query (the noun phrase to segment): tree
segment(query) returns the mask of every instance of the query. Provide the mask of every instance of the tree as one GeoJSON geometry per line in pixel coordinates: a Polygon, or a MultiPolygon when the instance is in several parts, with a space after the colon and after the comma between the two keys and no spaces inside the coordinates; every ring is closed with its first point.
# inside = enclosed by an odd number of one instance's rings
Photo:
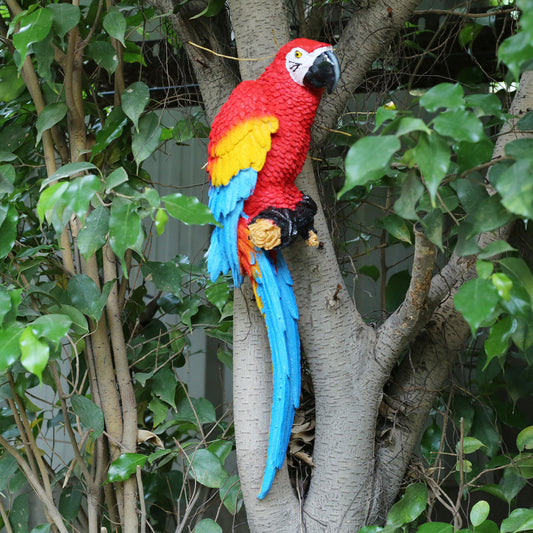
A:
{"type": "MultiPolygon", "coordinates": [[[[319,254],[300,245],[292,248],[290,265],[302,314],[300,324],[304,352],[312,376],[316,406],[316,428],[313,453],[314,471],[307,495],[294,495],[286,470],[281,472],[267,502],[257,502],[255,497],[264,458],[256,450],[265,448],[270,398],[268,348],[260,316],[247,304],[252,296],[245,290],[237,293],[234,320],[235,419],[240,474],[249,522],[253,531],[294,530],[295,524],[307,531],[356,531],[360,526],[383,518],[395,499],[437,393],[443,387],[468,338],[486,319],[492,318],[491,338],[505,345],[511,334],[510,319],[500,307],[499,278],[516,288],[521,275],[506,266],[515,259],[501,260],[498,272],[485,271],[476,278],[476,253],[486,260],[507,252],[512,220],[526,212],[511,205],[509,185],[486,189],[480,181],[467,193],[484,198],[484,207],[475,213],[465,194],[471,174],[491,165],[502,155],[509,136],[502,135],[493,151],[479,117],[494,115],[487,106],[497,103],[492,95],[468,98],[459,85],[438,86],[419,102],[428,114],[445,109],[429,126],[413,116],[386,112],[376,117],[376,128],[384,124],[387,135],[360,141],[348,152],[346,164],[347,183],[341,192],[378,183],[382,175],[395,179],[382,182],[391,189],[385,217],[380,220],[386,234],[415,244],[410,280],[403,301],[376,329],[364,321],[350,297],[337,264],[322,212],[316,222],[324,245],[319,254]],[[450,216],[460,229],[443,235],[443,215],[450,216]],[[443,197],[451,182],[466,177],[451,191],[456,203],[443,197]],[[389,172],[391,157],[403,147],[400,157],[395,159],[399,172],[389,172]],[[438,250],[445,265],[433,272],[438,250]],[[390,412],[384,421],[378,415],[385,404],[390,412]],[[492,304],[478,298],[485,289],[492,304]],[[458,163],[450,166],[451,152],[458,163]],[[368,154],[384,154],[369,159],[368,154]]],[[[343,109],[374,60],[384,52],[419,2],[377,2],[355,10],[336,45],[342,65],[342,80],[336,92],[323,103],[314,134],[315,146],[323,144],[328,128],[336,127],[343,109]]],[[[285,2],[229,2],[237,49],[241,57],[264,57],[276,50],[272,34],[282,43],[289,39],[285,2]]],[[[218,89],[226,66],[223,59],[189,47],[210,117],[223,99],[213,102],[210,76],[216,72],[218,89]]],[[[183,11],[172,20],[183,41],[203,38],[202,44],[217,52],[221,43],[194,25],[183,11]]],[[[517,76],[522,61],[529,58],[530,47],[515,40],[499,50],[517,76]]],[[[528,72],[524,76],[510,114],[521,116],[531,98],[528,72]]],[[[310,164],[301,176],[300,187],[314,198],[318,196],[310,164]]],[[[242,78],[254,77],[263,67],[260,61],[240,63],[242,78]]],[[[314,9],[306,15],[298,11],[297,24],[302,34],[310,27],[314,9]]],[[[170,10],[164,3],[153,2],[163,12],[170,10]]],[[[513,337],[523,351],[530,345],[513,337]]],[[[471,24],[475,17],[456,12],[471,24]]],[[[499,163],[493,172],[505,172],[499,163]]],[[[231,87],[235,78],[225,75],[231,87]]],[[[465,46],[472,42],[463,36],[465,46]]],[[[473,29],[465,24],[464,33],[473,29]]],[[[488,348],[489,357],[497,356],[488,348]]]]}
{"type": "MultiPolygon", "coordinates": [[[[339,3],[228,1],[229,14],[222,2],[149,2],[171,24],[167,39],[186,48],[209,121],[238,81],[231,38],[241,59],[269,58],[281,43],[298,34],[335,41],[343,76],[336,93],[324,99],[314,132],[314,150],[327,164],[306,164],[299,186],[329,210],[354,212],[378,190],[386,195],[377,221],[382,271],[358,269],[377,279],[382,291],[380,316],[375,326],[363,317],[349,295],[323,210],[316,216],[322,247],[317,252],[295,244],[288,259],[300,305],[302,344],[312,382],[315,420],[312,479],[303,466],[279,472],[270,495],[262,502],[255,500],[264,464],[270,404],[270,356],[262,319],[252,304],[250,290],[236,291],[233,335],[235,427],[241,483],[250,531],[351,531],[382,521],[387,533],[402,529],[439,501],[458,530],[469,507],[461,497],[480,485],[489,494],[514,506],[531,472],[531,426],[504,406],[507,398],[516,402],[531,393],[522,376],[530,373],[531,271],[509,243],[513,223],[531,217],[528,174],[531,168],[530,106],[531,2],[523,0],[520,31],[500,46],[499,55],[511,71],[493,73],[508,84],[522,76],[510,110],[495,94],[464,89],[453,77],[443,84],[428,83],[417,102],[391,109],[383,99],[364,126],[343,112],[377,60],[391,73],[389,90],[412,85],[423,59],[457,41],[476,62],[475,43],[487,14],[455,10],[439,13],[458,22],[441,42],[438,28],[424,43],[424,31],[408,22],[419,1],[370,2],[366,7],[339,3]],[[471,393],[439,405],[439,396],[460,355],[464,366],[477,365],[476,382],[460,381],[471,393]],[[388,277],[386,248],[403,244],[412,252],[410,279],[388,277]],[[406,81],[398,61],[400,45],[415,50],[419,60],[406,81]],[[458,498],[441,489],[447,453],[452,457],[448,470],[457,472],[458,498]],[[519,453],[507,452],[495,427],[522,428],[515,441],[519,453]],[[505,385],[511,393],[488,411],[480,403],[505,385]],[[339,158],[347,162],[342,182],[333,199],[328,187],[337,178],[339,158]],[[393,506],[408,477],[415,474],[426,483],[413,483],[393,506]],[[490,329],[465,351],[467,339],[483,326],[490,329]],[[469,454],[482,450],[491,461],[471,460],[469,454]],[[421,440],[423,466],[412,465],[421,440]],[[315,174],[328,186],[318,191],[315,174]],[[456,420],[458,436],[448,429],[456,420]],[[338,25],[326,26],[340,13],[338,25]]],[[[162,234],[170,214],[190,224],[213,222],[205,206],[177,192],[162,196],[151,186],[142,165],[162,140],[183,141],[206,132],[197,118],[169,126],[154,112],[147,85],[138,78],[145,73],[143,50],[130,37],[154,15],[154,10],[124,3],[22,4],[9,0],[1,16],[3,132],[0,251],[6,261],[2,269],[0,370],[4,379],[0,469],[15,491],[26,478],[44,506],[46,520],[35,531],[78,529],[95,532],[101,527],[129,532],[140,530],[221,531],[204,513],[210,500],[234,513],[240,507],[239,480],[223,468],[232,446],[232,424],[205,399],[193,399],[176,377],[191,330],[200,327],[216,338],[229,342],[231,305],[227,283],[208,284],[202,269],[180,258],[163,263],[146,259],[150,237],[141,221],[162,234]],[[53,468],[36,439],[46,436],[44,417],[50,411],[64,427],[75,456],[70,465],[53,468]],[[41,380],[55,392],[49,409],[34,405],[28,389],[41,380]],[[145,297],[149,278],[159,291],[149,302],[145,297]],[[113,103],[100,90],[112,81],[113,103]],[[178,325],[166,324],[164,316],[179,313],[178,325]],[[135,76],[126,82],[130,62],[135,76]]],[[[13,497],[10,509],[0,508],[6,530],[28,530],[18,524],[27,501],[13,497]]],[[[501,532],[527,530],[532,513],[518,507],[501,526],[501,532]]],[[[486,501],[468,514],[472,528],[494,531],[486,501]]],[[[256,77],[269,60],[239,61],[240,78],[256,77]]],[[[497,5],[489,18],[496,32],[495,14],[516,21],[516,8],[497,5]]],[[[428,522],[419,528],[451,531],[451,524],[428,522]]]]}

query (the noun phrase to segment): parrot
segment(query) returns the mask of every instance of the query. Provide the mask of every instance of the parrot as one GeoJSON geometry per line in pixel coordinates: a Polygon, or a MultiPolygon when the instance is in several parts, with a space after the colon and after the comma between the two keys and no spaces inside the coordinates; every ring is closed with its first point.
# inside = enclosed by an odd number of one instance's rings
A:
{"type": "Polygon", "coordinates": [[[298,309],[293,290],[293,281],[281,251],[300,235],[310,246],[318,246],[319,241],[313,225],[317,207],[315,202],[296,187],[295,180],[302,169],[310,143],[311,129],[324,88],[331,94],[340,76],[339,62],[330,44],[298,37],[280,48],[271,63],[257,79],[243,81],[237,85],[212,122],[208,143],[209,205],[217,224],[213,230],[207,255],[207,269],[212,282],[231,271],[234,287],[240,287],[246,275],[251,281],[257,305],[264,318],[271,352],[273,375],[272,405],[266,463],[258,498],[263,499],[270,490],[276,473],[284,463],[294,418],[294,411],[299,406],[301,382],[300,353],[300,338],[298,330],[298,309]]]}

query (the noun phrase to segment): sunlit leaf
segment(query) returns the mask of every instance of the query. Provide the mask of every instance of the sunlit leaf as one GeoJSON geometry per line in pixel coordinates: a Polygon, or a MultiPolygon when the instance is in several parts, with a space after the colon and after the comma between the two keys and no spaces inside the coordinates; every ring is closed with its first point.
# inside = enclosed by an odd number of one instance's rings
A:
{"type": "Polygon", "coordinates": [[[482,524],[488,517],[490,510],[490,506],[485,500],[481,500],[475,503],[470,512],[470,520],[473,526],[476,527],[482,524]]]}
{"type": "Polygon", "coordinates": [[[13,37],[13,44],[20,55],[19,66],[21,66],[28,53],[28,47],[33,43],[43,40],[48,34],[52,27],[53,15],[51,11],[45,8],[39,8],[19,19],[19,28],[13,37]]]}
{"type": "Polygon", "coordinates": [[[20,360],[25,369],[34,374],[42,381],[42,373],[48,362],[50,349],[47,343],[37,338],[33,332],[31,326],[27,326],[21,334],[19,340],[21,351],[20,360]]]}
{"type": "Polygon", "coordinates": [[[516,445],[519,451],[526,449],[533,449],[533,426],[528,426],[521,431],[516,438],[516,445]]]}

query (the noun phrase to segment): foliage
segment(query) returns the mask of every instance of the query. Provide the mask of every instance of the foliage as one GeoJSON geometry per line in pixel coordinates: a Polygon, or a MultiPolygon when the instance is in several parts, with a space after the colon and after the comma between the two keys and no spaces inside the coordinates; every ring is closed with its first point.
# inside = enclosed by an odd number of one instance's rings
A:
{"type": "Polygon", "coordinates": [[[151,241],[164,233],[170,216],[192,225],[215,222],[208,209],[198,199],[178,192],[161,195],[142,166],[167,138],[181,142],[201,131],[199,118],[166,127],[143,80],[124,86],[125,61],[140,75],[145,61],[136,34],[143,34],[145,22],[155,13],[128,2],[101,9],[102,3],[76,4],[46,2],[38,4],[8,2],[9,10],[2,7],[0,87],[0,256],[2,261],[0,293],[0,388],[3,407],[0,414],[2,517],[8,530],[28,531],[26,479],[42,501],[47,521],[32,531],[100,530],[112,523],[138,523],[135,510],[141,500],[143,522],[159,532],[168,527],[196,527],[195,531],[216,531],[206,520],[197,523],[196,513],[218,492],[218,505],[235,514],[241,506],[239,482],[226,461],[233,448],[232,420],[205,398],[192,398],[177,374],[191,356],[191,336],[197,329],[223,341],[231,341],[231,302],[226,282],[208,283],[203,267],[181,255],[164,262],[149,259],[151,241]],[[57,458],[52,440],[65,437],[71,444],[70,457],[57,458]],[[114,102],[108,100],[98,82],[113,85],[114,102]]]}
{"type": "MultiPolygon", "coordinates": [[[[515,222],[527,224],[533,215],[530,193],[533,141],[529,136],[514,136],[506,143],[502,154],[494,157],[495,142],[503,125],[519,134],[531,131],[532,111],[526,113],[518,120],[505,112],[500,93],[467,91],[460,83],[441,83],[425,91],[406,109],[388,105],[377,108],[371,135],[361,137],[348,150],[345,161],[346,180],[338,195],[340,201],[358,206],[377,188],[387,188],[387,207],[373,225],[384,230],[387,244],[414,242],[414,228],[417,224],[445,258],[455,255],[475,262],[477,277],[466,281],[457,291],[453,302],[470,327],[473,338],[470,349],[461,358],[466,368],[457,388],[452,388],[447,403],[441,400],[434,408],[431,422],[422,436],[421,449],[423,460],[429,467],[422,472],[413,466],[413,474],[427,481],[430,492],[420,483],[408,486],[402,499],[391,508],[384,526],[369,526],[362,529],[364,533],[416,530],[420,533],[462,531],[521,531],[531,529],[533,510],[519,507],[518,502],[528,502],[528,485],[532,475],[532,421],[522,401],[533,393],[531,384],[533,337],[533,276],[530,265],[507,241],[494,239],[487,244],[483,237],[515,222]],[[491,498],[509,505],[510,514],[499,525],[489,519],[491,498]],[[450,512],[452,523],[428,521],[436,508],[450,512]],[[458,494],[455,499],[442,487],[445,480],[455,479],[458,494]],[[516,442],[511,450],[503,435],[507,431],[516,436],[516,442]],[[485,493],[489,501],[479,499],[479,493],[485,493]],[[463,530],[465,514],[469,519],[467,528],[463,530]]],[[[517,2],[521,9],[520,30],[501,44],[498,56],[509,68],[506,78],[509,83],[531,67],[532,2],[517,2]]],[[[391,276],[386,288],[387,295],[398,290],[402,302],[408,285],[391,276]]],[[[381,274],[368,270],[363,272],[377,281],[381,274]]]]}

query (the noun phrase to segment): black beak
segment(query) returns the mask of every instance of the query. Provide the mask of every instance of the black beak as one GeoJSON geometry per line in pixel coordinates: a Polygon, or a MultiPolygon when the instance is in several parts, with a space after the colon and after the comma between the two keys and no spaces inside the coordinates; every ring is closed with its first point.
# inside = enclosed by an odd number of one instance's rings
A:
{"type": "Polygon", "coordinates": [[[327,50],[318,56],[304,77],[304,86],[311,88],[318,88],[327,87],[328,93],[331,94],[335,87],[340,76],[340,68],[338,60],[333,51],[327,50]]]}

